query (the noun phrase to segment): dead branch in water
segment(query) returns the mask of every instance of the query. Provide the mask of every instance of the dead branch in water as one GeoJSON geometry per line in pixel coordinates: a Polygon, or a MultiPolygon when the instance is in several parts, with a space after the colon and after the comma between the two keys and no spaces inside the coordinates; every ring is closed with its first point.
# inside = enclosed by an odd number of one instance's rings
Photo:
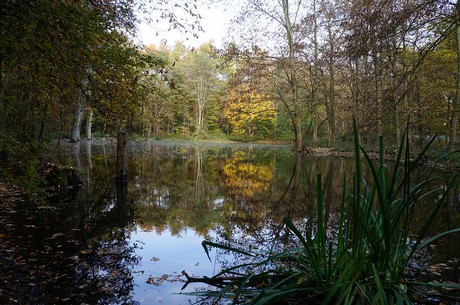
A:
{"type": "Polygon", "coordinates": [[[229,284],[234,282],[236,281],[240,281],[244,278],[236,276],[231,277],[227,276],[217,277],[193,277],[186,273],[186,271],[182,271],[182,274],[186,277],[187,281],[181,289],[182,291],[186,288],[189,283],[204,283],[215,287],[222,288],[229,284]]]}

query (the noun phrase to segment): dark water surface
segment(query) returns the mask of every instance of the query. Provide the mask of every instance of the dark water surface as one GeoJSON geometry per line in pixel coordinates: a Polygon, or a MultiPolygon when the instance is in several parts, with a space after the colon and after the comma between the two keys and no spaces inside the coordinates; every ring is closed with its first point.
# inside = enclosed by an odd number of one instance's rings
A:
{"type": "MultiPolygon", "coordinates": [[[[285,215],[299,221],[303,220],[315,210],[316,186],[317,175],[321,174],[327,213],[332,224],[339,209],[344,175],[349,186],[353,177],[353,163],[352,159],[301,156],[290,151],[290,147],[280,146],[209,144],[186,142],[161,142],[135,143],[130,145],[129,182],[127,186],[115,185],[115,144],[95,142],[68,145],[65,150],[46,156],[51,161],[75,165],[84,183],[80,190],[63,194],[55,194],[45,203],[38,204],[20,200],[8,200],[1,205],[0,217],[0,304],[187,304],[198,302],[195,297],[179,294],[184,283],[181,271],[197,276],[211,276],[235,258],[218,251],[211,252],[212,262],[209,261],[201,245],[202,240],[225,241],[259,248],[268,247],[280,230],[280,223],[285,215]]],[[[458,184],[453,189],[432,234],[460,226],[460,190],[458,184]]],[[[459,256],[460,239],[458,233],[440,241],[433,251],[433,261],[446,262],[459,256]]],[[[413,226],[420,226],[431,207],[427,201],[417,208],[413,226]]],[[[446,186],[451,176],[441,173],[441,179],[433,183],[433,188],[446,186]]],[[[194,291],[205,286],[191,283],[184,291],[194,291]]],[[[458,282],[458,267],[453,267],[449,276],[458,282]]]]}

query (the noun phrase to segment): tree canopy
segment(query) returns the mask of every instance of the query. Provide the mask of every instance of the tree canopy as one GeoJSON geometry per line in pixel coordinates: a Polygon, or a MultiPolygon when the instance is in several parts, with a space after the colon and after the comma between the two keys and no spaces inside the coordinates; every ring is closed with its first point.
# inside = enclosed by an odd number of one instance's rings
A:
{"type": "MultiPolygon", "coordinates": [[[[384,135],[394,144],[400,140],[403,127],[409,127],[414,142],[435,134],[455,145],[458,126],[458,28],[459,4],[443,0],[373,1],[285,1],[269,4],[254,0],[245,0],[232,28],[247,39],[230,42],[219,50],[210,42],[196,48],[186,47],[179,41],[172,49],[165,45],[139,46],[132,43],[139,8],[146,16],[149,6],[142,2],[116,0],[106,1],[81,1],[7,0],[0,3],[0,124],[2,135],[12,135],[15,139],[43,141],[53,138],[67,138],[77,141],[82,137],[79,131],[104,135],[124,129],[144,137],[187,137],[253,140],[295,141],[297,151],[311,145],[333,145],[337,141],[347,141],[351,135],[351,117],[355,116],[363,142],[373,145],[378,136],[384,135]]],[[[190,22],[188,28],[169,10],[166,2],[162,1],[149,7],[160,14],[157,22],[172,22],[171,27],[200,30],[198,23],[190,22]]],[[[198,18],[196,2],[177,5],[190,16],[198,18]]]]}

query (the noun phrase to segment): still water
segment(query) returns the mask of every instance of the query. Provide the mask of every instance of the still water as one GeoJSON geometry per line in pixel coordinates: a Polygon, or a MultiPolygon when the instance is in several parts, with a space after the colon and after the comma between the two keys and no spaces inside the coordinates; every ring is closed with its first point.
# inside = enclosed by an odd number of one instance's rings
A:
{"type": "MultiPolygon", "coordinates": [[[[5,202],[0,213],[0,302],[26,304],[191,304],[201,300],[183,293],[207,288],[201,284],[190,284],[182,291],[185,277],[180,273],[184,270],[192,276],[211,276],[238,258],[213,250],[210,262],[201,245],[202,240],[233,243],[256,248],[270,247],[281,229],[280,224],[285,215],[300,221],[315,211],[316,182],[319,177],[322,182],[327,215],[332,223],[339,208],[344,178],[351,186],[353,175],[353,161],[345,158],[317,157],[302,156],[294,153],[287,146],[239,145],[159,141],[143,143],[131,143],[129,150],[129,181],[127,186],[115,185],[115,144],[94,141],[68,146],[44,158],[57,163],[74,164],[84,184],[78,191],[54,194],[44,203],[36,204],[21,200],[5,202]]],[[[460,189],[456,185],[432,233],[460,227],[460,189]]],[[[437,246],[435,260],[447,260],[458,255],[459,238],[458,234],[442,241],[437,246]]],[[[430,208],[430,203],[423,203],[417,208],[415,226],[420,225],[430,208]]],[[[442,173],[432,187],[444,187],[450,178],[442,173]]]]}

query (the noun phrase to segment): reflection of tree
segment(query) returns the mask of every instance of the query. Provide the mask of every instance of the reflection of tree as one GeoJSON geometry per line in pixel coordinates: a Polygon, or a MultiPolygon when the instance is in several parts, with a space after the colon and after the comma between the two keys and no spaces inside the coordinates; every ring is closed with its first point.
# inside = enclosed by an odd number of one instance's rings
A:
{"type": "Polygon", "coordinates": [[[85,180],[84,184],[88,192],[91,193],[91,179],[92,159],[91,141],[84,141],[80,144],[84,145],[86,154],[86,160],[85,177],[84,175],[85,180]]]}
{"type": "Polygon", "coordinates": [[[42,204],[21,201],[2,206],[0,213],[0,267],[2,271],[0,275],[0,303],[39,304],[120,304],[130,301],[133,284],[130,266],[137,263],[138,259],[134,253],[134,247],[129,244],[126,225],[132,222],[132,213],[119,213],[120,209],[125,211],[127,206],[123,201],[117,202],[114,185],[106,185],[98,174],[106,175],[105,170],[97,172],[105,167],[101,166],[101,159],[95,158],[92,163],[97,164],[92,172],[94,185],[91,192],[85,189],[81,190],[79,194],[58,194],[42,204]]]}
{"type": "Polygon", "coordinates": [[[208,150],[205,155],[203,148],[185,145],[162,146],[152,146],[147,154],[143,154],[135,159],[132,167],[137,171],[132,175],[137,177],[136,193],[138,194],[137,207],[141,220],[143,229],[155,229],[157,232],[168,228],[174,234],[178,234],[188,227],[194,228],[200,234],[204,236],[214,227],[219,217],[219,212],[223,207],[214,203],[219,201],[218,192],[220,183],[217,177],[217,170],[219,162],[217,155],[213,150],[208,150]],[[147,170],[139,172],[140,167],[147,170]]]}
{"type": "MultiPolygon", "coordinates": [[[[218,230],[218,235],[211,241],[242,249],[249,249],[266,253],[272,251],[279,251],[297,244],[298,240],[282,223],[283,216],[288,216],[293,219],[299,229],[303,229],[306,234],[315,235],[317,216],[316,204],[317,192],[316,185],[318,177],[322,179],[323,195],[326,202],[325,209],[325,220],[334,226],[338,225],[337,213],[340,202],[342,179],[337,179],[336,164],[339,160],[328,158],[314,158],[293,153],[288,156],[280,154],[275,159],[274,176],[271,182],[272,188],[269,201],[265,201],[260,212],[251,208],[244,209],[242,205],[235,207],[229,219],[231,223],[218,230]],[[231,227],[232,231],[224,230],[231,227]]],[[[223,269],[248,262],[246,256],[233,253],[229,256],[219,250],[215,262],[223,269]]],[[[331,230],[327,232],[328,236],[335,232],[331,230]]],[[[248,206],[255,206],[251,202],[248,206]]]]}
{"type": "MultiPolygon", "coordinates": [[[[291,247],[294,242],[294,237],[288,231],[283,229],[281,225],[284,216],[290,216],[300,227],[314,229],[316,221],[316,204],[317,192],[316,185],[319,173],[321,178],[323,188],[322,192],[326,202],[326,220],[337,221],[335,213],[338,209],[340,202],[342,179],[336,177],[336,162],[342,161],[329,158],[313,158],[295,154],[285,155],[279,154],[274,160],[274,176],[271,182],[270,198],[261,199],[256,197],[256,202],[245,202],[241,200],[239,205],[234,206],[229,217],[230,223],[223,228],[232,228],[233,231],[220,230],[218,242],[242,243],[242,248],[253,247],[270,249],[274,247],[291,247]],[[274,239],[278,239],[277,243],[273,244],[274,239]],[[255,209],[256,205],[262,208],[255,209]]],[[[313,231],[307,234],[314,234],[313,231]]]]}
{"type": "Polygon", "coordinates": [[[281,153],[278,158],[275,150],[264,150],[254,149],[245,151],[229,147],[217,148],[206,148],[194,147],[189,144],[179,145],[154,145],[143,149],[144,153],[133,160],[134,164],[129,168],[134,168],[136,172],[131,175],[136,177],[135,184],[130,186],[130,192],[139,195],[136,207],[144,229],[160,232],[167,228],[174,234],[178,234],[189,226],[205,237],[211,229],[220,226],[226,236],[231,236],[241,231],[254,233],[268,222],[267,217],[274,217],[273,226],[277,226],[286,212],[286,208],[292,209],[293,216],[305,211],[304,195],[307,189],[303,172],[302,162],[292,162],[291,154],[281,153]],[[296,190],[301,195],[292,197],[292,184],[287,183],[292,177],[294,164],[296,164],[296,190]],[[288,189],[288,194],[284,202],[270,203],[280,198],[288,189]]]}
{"type": "Polygon", "coordinates": [[[123,228],[129,224],[128,222],[132,217],[131,207],[128,203],[128,192],[127,183],[116,183],[116,201],[115,206],[112,211],[113,211],[113,217],[123,228]]]}
{"type": "MultiPolygon", "coordinates": [[[[431,234],[433,235],[457,228],[459,227],[460,221],[460,185],[458,184],[450,189],[445,202],[436,220],[431,228],[431,234]]],[[[451,260],[450,263],[455,262],[458,258],[458,245],[460,245],[460,234],[449,234],[434,242],[436,249],[437,255],[435,260],[444,262],[451,260]],[[451,259],[456,258],[452,261],[451,259]]],[[[414,211],[414,225],[412,230],[416,231],[420,223],[425,223],[433,208],[431,204],[418,204],[414,211]]],[[[430,184],[430,189],[447,190],[448,186],[451,182],[452,177],[444,172],[442,172],[438,179],[434,179],[430,184]]],[[[425,198],[425,202],[434,202],[438,199],[439,191],[425,198]]],[[[422,173],[422,178],[428,174],[426,173],[422,173]]]]}
{"type": "Polygon", "coordinates": [[[228,238],[237,235],[241,232],[250,232],[250,234],[254,234],[268,221],[267,216],[269,212],[269,202],[273,201],[273,197],[276,192],[273,188],[274,185],[275,161],[272,157],[274,151],[266,150],[268,151],[252,150],[250,146],[247,151],[239,150],[234,150],[225,163],[222,168],[222,173],[225,184],[225,188],[222,190],[226,195],[227,214],[222,219],[222,234],[228,238]]]}
{"type": "Polygon", "coordinates": [[[199,149],[195,149],[195,164],[196,162],[195,171],[196,172],[195,185],[194,194],[193,194],[196,199],[196,200],[200,201],[203,195],[204,195],[203,174],[203,157],[201,152],[199,149]]]}
{"type": "Polygon", "coordinates": [[[259,235],[257,239],[273,237],[284,216],[288,215],[297,220],[305,220],[307,213],[315,214],[316,184],[317,174],[321,173],[324,187],[324,196],[332,211],[336,211],[340,201],[342,179],[335,179],[337,174],[336,169],[347,172],[345,165],[335,166],[336,161],[343,165],[343,160],[331,160],[327,158],[312,158],[289,152],[270,149],[258,149],[245,146],[244,149],[229,147],[202,147],[189,143],[170,143],[158,145],[152,145],[142,148],[143,153],[132,160],[133,177],[137,177],[135,183],[130,184],[129,194],[137,194],[136,205],[144,229],[160,231],[168,229],[175,235],[190,227],[206,237],[211,229],[218,227],[223,236],[231,238],[240,234],[259,235]]]}
{"type": "Polygon", "coordinates": [[[293,218],[300,217],[304,217],[312,205],[315,193],[314,181],[312,175],[316,169],[316,164],[301,154],[295,153],[290,157],[282,156],[277,159],[276,170],[277,174],[274,180],[276,192],[273,194],[270,206],[271,210],[270,217],[280,223],[285,215],[293,218]]]}
{"type": "Polygon", "coordinates": [[[219,238],[235,242],[239,240],[246,244],[261,247],[270,243],[276,236],[284,237],[285,246],[292,246],[293,238],[279,229],[284,215],[289,215],[298,225],[306,227],[307,221],[310,229],[314,230],[316,221],[317,175],[321,175],[323,196],[326,210],[325,220],[335,225],[338,221],[337,214],[341,200],[343,178],[346,173],[347,185],[351,188],[353,176],[353,164],[352,160],[311,157],[294,153],[269,149],[262,150],[255,148],[251,151],[246,147],[209,147],[188,143],[174,144],[170,143],[145,147],[140,155],[133,159],[130,167],[133,171],[130,176],[138,178],[128,188],[131,200],[135,200],[135,204],[143,229],[161,232],[168,229],[173,234],[178,234],[191,227],[204,237],[217,228],[219,238]]]}
{"type": "Polygon", "coordinates": [[[72,143],[72,149],[71,147],[73,161],[76,169],[77,171],[81,171],[82,167],[81,151],[81,147],[79,142],[75,143],[72,143]]]}
{"type": "Polygon", "coordinates": [[[225,174],[225,180],[229,194],[238,199],[251,199],[253,200],[259,196],[269,191],[270,183],[273,178],[273,164],[262,163],[261,161],[254,158],[249,158],[244,151],[236,151],[230,160],[229,159],[223,169],[223,173],[225,174]]]}

